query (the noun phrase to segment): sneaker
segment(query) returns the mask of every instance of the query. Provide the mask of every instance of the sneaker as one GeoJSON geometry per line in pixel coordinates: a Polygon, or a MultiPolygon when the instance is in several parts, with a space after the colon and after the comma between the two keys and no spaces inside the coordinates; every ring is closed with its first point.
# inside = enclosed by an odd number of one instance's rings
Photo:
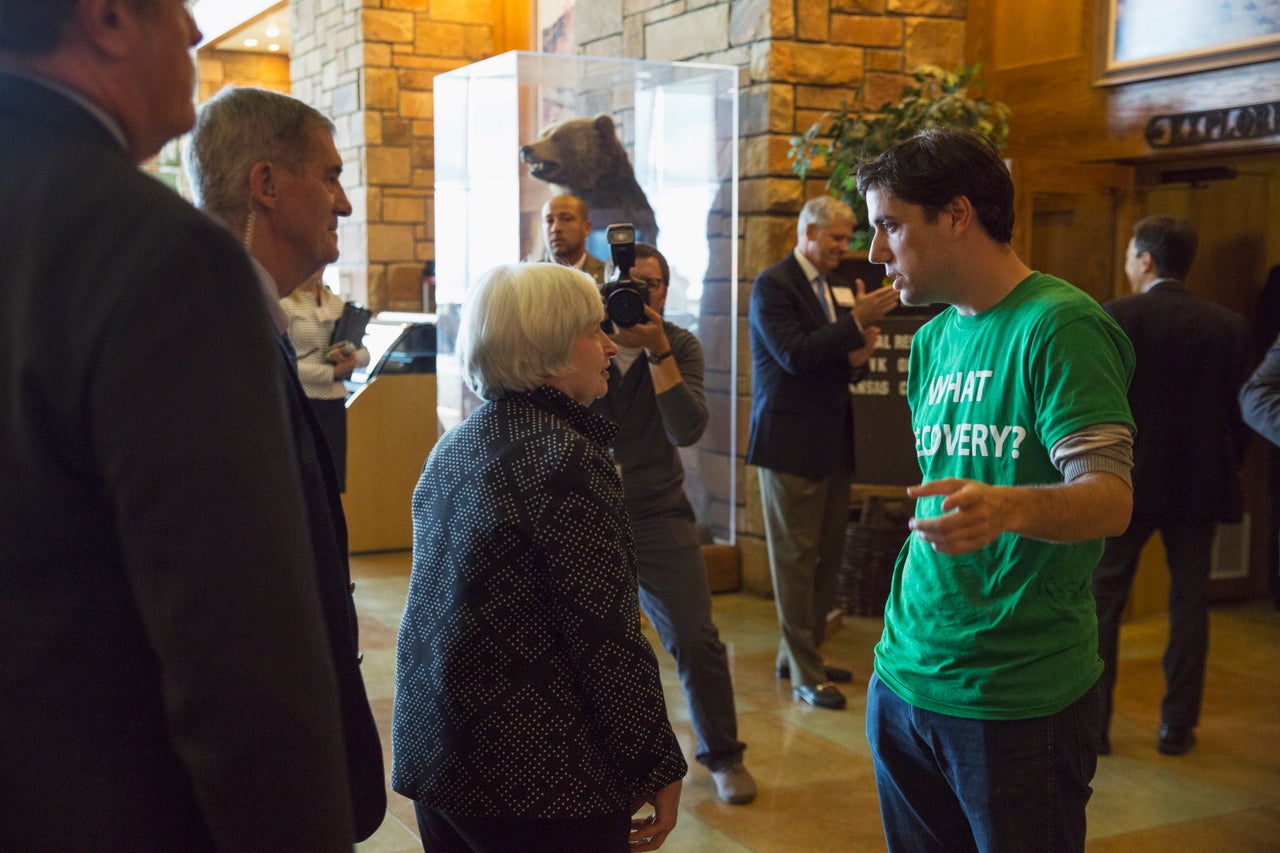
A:
{"type": "Polygon", "coordinates": [[[757,787],[753,777],[743,764],[737,763],[721,769],[711,771],[720,799],[729,804],[737,805],[749,803],[757,797],[757,787]]]}

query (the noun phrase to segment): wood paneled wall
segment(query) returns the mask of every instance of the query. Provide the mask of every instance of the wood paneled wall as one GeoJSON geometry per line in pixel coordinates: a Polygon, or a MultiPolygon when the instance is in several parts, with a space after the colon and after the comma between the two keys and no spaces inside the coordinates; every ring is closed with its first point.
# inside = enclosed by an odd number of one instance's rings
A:
{"type": "MultiPolygon", "coordinates": [[[[1004,101],[1014,108],[1009,153],[1011,157],[1057,158],[1087,162],[1137,159],[1159,154],[1143,139],[1146,122],[1153,116],[1280,100],[1280,60],[1117,85],[1094,86],[1097,71],[1096,56],[1106,43],[1106,0],[970,0],[966,49],[970,60],[983,62],[988,95],[1004,101]]],[[[1280,137],[1268,140],[1203,147],[1216,152],[1280,148],[1280,137]]]]}

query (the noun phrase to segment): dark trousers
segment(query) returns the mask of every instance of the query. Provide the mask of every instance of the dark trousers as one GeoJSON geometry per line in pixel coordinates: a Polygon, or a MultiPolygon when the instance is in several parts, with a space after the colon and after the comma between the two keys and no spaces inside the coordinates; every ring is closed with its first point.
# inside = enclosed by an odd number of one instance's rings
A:
{"type": "Polygon", "coordinates": [[[573,819],[553,819],[492,816],[472,817],[446,813],[415,802],[415,810],[425,853],[510,853],[515,850],[531,853],[623,853],[629,849],[630,816],[625,813],[602,815],[573,819]]]}
{"type": "Polygon", "coordinates": [[[346,444],[346,411],[344,399],[318,399],[308,398],[308,402],[327,441],[333,461],[339,492],[345,492],[346,444]]]}
{"type": "Polygon", "coordinates": [[[704,559],[690,520],[682,518],[641,519],[634,522],[638,566],[639,598],[642,609],[653,624],[665,649],[673,656],[689,708],[691,723],[698,742],[696,759],[713,771],[741,762],[745,746],[737,737],[736,711],[727,653],[712,619],[712,606],[704,559]]]}
{"type": "Polygon", "coordinates": [[[1092,792],[1090,784],[1097,766],[1097,685],[1057,714],[1021,720],[979,720],[954,717],[920,709],[904,701],[873,675],[867,688],[866,731],[874,763],[877,787],[888,850],[916,853],[956,853],[960,851],[1046,851],[1050,853],[1085,850],[1086,806],[1092,792]]]}
{"type": "Polygon", "coordinates": [[[1269,520],[1270,540],[1270,551],[1268,565],[1269,589],[1274,607],[1280,610],[1280,447],[1267,447],[1270,466],[1270,476],[1271,512],[1269,520]]]}
{"type": "Polygon", "coordinates": [[[1135,516],[1123,535],[1109,539],[1092,581],[1099,626],[1099,654],[1105,667],[1101,679],[1101,733],[1108,733],[1117,671],[1119,625],[1142,549],[1152,534],[1158,530],[1166,551],[1170,576],[1169,609],[1169,637],[1163,659],[1166,689],[1160,712],[1163,725],[1195,726],[1199,720],[1208,647],[1208,584],[1215,524],[1211,522],[1168,523],[1135,516]]]}

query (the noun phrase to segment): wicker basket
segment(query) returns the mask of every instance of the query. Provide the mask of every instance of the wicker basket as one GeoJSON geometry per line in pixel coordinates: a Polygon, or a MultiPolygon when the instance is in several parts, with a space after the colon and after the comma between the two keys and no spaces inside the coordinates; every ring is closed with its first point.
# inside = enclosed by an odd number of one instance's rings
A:
{"type": "Polygon", "coordinates": [[[859,519],[848,523],[843,563],[838,581],[838,603],[847,615],[874,617],[883,615],[895,562],[910,531],[907,525],[910,514],[910,502],[905,498],[888,498],[869,496],[863,500],[859,519]]]}

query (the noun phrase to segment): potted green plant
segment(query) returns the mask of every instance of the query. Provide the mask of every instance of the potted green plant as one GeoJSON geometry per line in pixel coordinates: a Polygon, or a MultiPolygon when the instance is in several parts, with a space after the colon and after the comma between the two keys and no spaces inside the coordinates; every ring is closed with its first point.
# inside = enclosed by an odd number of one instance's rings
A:
{"type": "MultiPolygon", "coordinates": [[[[914,83],[904,87],[898,102],[882,104],[874,113],[862,113],[843,100],[838,109],[825,115],[802,135],[793,137],[789,154],[793,161],[793,170],[803,181],[818,163],[831,170],[825,186],[833,195],[851,206],[857,219],[851,249],[864,250],[869,247],[872,235],[865,200],[856,188],[856,170],[860,160],[873,157],[924,128],[942,126],[970,128],[988,136],[1001,150],[1007,145],[1009,108],[1001,102],[969,97],[969,89],[982,86],[980,63],[953,71],[924,65],[912,72],[914,83]]],[[[853,101],[860,99],[861,88],[855,86],[853,101]]]]}

